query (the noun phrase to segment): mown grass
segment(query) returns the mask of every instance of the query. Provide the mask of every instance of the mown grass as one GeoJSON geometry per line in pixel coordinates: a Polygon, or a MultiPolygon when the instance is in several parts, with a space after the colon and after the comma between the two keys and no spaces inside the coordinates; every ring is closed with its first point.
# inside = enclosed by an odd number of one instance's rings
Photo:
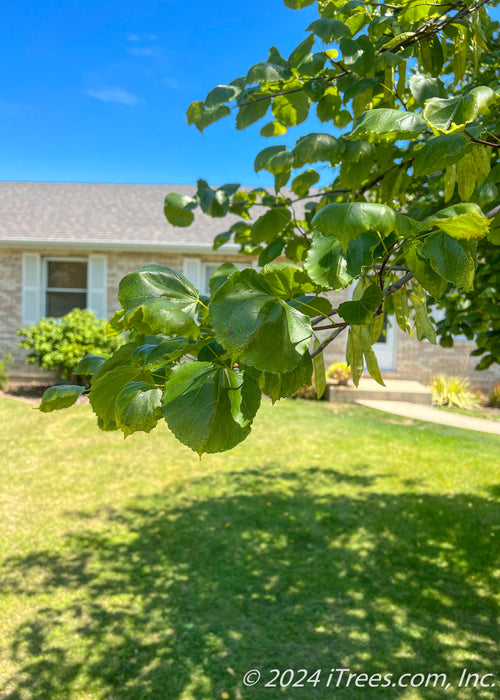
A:
{"type": "Polygon", "coordinates": [[[0,697],[4,700],[176,700],[307,698],[440,698],[446,693],[440,688],[325,688],[330,668],[345,668],[369,674],[446,673],[452,685],[445,696],[464,699],[480,692],[482,698],[496,698],[498,688],[457,688],[462,670],[500,675],[498,667],[500,438],[401,418],[364,408],[295,401],[263,406],[250,439],[228,454],[205,456],[201,461],[163,428],[123,440],[118,434],[97,432],[88,406],[44,416],[23,403],[0,400],[3,469],[0,490],[0,697]],[[272,669],[324,669],[320,684],[303,688],[264,688],[272,669]],[[242,686],[243,673],[252,668],[261,670],[263,681],[252,688],[242,686]]]}

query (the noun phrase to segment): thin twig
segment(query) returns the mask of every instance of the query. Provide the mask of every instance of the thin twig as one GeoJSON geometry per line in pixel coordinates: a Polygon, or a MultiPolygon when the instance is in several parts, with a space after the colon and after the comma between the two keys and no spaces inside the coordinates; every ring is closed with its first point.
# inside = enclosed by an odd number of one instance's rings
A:
{"type": "Polygon", "coordinates": [[[331,335],[331,336],[318,346],[318,348],[311,354],[311,358],[315,357],[323,351],[329,344],[335,340],[338,336],[348,325],[346,322],[339,327],[331,335]]]}
{"type": "Polygon", "coordinates": [[[481,144],[490,147],[496,148],[500,148],[500,142],[498,143],[493,143],[485,140],[479,139],[475,137],[466,130],[464,128],[464,132],[469,139],[475,143],[481,144]]]}
{"type": "Polygon", "coordinates": [[[500,204],[493,209],[486,213],[485,216],[488,219],[492,219],[498,215],[499,213],[500,215],[500,204]]]}

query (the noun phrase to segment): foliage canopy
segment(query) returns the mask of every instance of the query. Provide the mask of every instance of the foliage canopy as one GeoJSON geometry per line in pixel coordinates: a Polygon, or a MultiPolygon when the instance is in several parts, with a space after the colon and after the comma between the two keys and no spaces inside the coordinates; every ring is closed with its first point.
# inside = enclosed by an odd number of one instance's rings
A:
{"type": "MultiPolygon", "coordinates": [[[[252,66],[245,75],[211,90],[204,101],[191,103],[186,117],[201,131],[217,120],[235,113],[237,130],[266,119],[260,134],[273,140],[255,158],[255,171],[268,171],[274,178],[274,192],[261,188],[249,191],[235,183],[213,188],[200,179],[194,197],[167,194],[164,215],[174,226],[190,226],[197,208],[214,218],[235,214],[240,219],[214,240],[215,249],[234,239],[244,255],[258,256],[260,271],[223,264],[210,281],[210,297],[204,297],[181,275],[155,264],[126,276],[120,286],[121,311],[112,319],[111,328],[130,331],[129,342],[101,365],[93,378],[89,399],[103,429],[150,430],[162,416],[178,438],[200,454],[232,448],[248,435],[263,392],[274,400],[290,395],[314,376],[318,392],[324,388],[323,350],[343,332],[347,333],[346,357],[356,384],[365,366],[376,380],[383,383],[372,346],[379,336],[384,311],[394,314],[401,329],[435,344],[437,331],[427,311],[428,302],[452,305],[455,295],[473,294],[478,260],[486,264],[500,242],[499,184],[500,112],[498,24],[489,18],[485,0],[425,3],[418,0],[390,3],[335,0],[317,0],[319,17],[307,27],[305,39],[285,58],[272,46],[267,59],[252,66]],[[312,115],[324,128],[301,137],[295,143],[275,142],[312,115]],[[327,292],[355,283],[352,300],[333,308],[327,292]],[[273,262],[284,256],[291,262],[273,262]],[[314,190],[320,181],[328,185],[314,190]]],[[[499,357],[485,328],[480,349],[493,361],[499,357]]],[[[298,10],[316,0],[284,0],[287,6],[298,10]]],[[[445,344],[452,333],[442,330],[445,344]]]]}

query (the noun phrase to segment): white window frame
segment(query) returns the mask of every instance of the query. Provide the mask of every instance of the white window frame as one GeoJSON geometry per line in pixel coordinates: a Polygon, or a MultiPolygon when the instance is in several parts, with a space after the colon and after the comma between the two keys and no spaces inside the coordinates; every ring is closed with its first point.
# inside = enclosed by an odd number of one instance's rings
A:
{"type": "Polygon", "coordinates": [[[89,284],[88,286],[89,270],[89,257],[70,257],[48,256],[42,258],[42,281],[41,285],[42,301],[42,317],[48,317],[47,302],[47,292],[54,292],[85,293],[86,297],[85,308],[88,308],[89,284]],[[48,286],[48,270],[50,262],[86,263],[87,281],[87,286],[85,289],[81,288],[61,288],[63,287],[54,288],[48,286]]]}

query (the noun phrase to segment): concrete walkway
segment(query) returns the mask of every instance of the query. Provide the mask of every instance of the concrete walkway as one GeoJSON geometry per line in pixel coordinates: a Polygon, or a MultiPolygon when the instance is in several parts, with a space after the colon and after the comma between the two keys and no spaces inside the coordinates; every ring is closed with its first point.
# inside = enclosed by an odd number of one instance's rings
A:
{"type": "Polygon", "coordinates": [[[500,435],[500,421],[463,416],[463,415],[449,413],[433,407],[402,401],[375,400],[359,399],[355,402],[367,407],[383,411],[389,413],[419,420],[437,423],[454,427],[500,435]]]}

